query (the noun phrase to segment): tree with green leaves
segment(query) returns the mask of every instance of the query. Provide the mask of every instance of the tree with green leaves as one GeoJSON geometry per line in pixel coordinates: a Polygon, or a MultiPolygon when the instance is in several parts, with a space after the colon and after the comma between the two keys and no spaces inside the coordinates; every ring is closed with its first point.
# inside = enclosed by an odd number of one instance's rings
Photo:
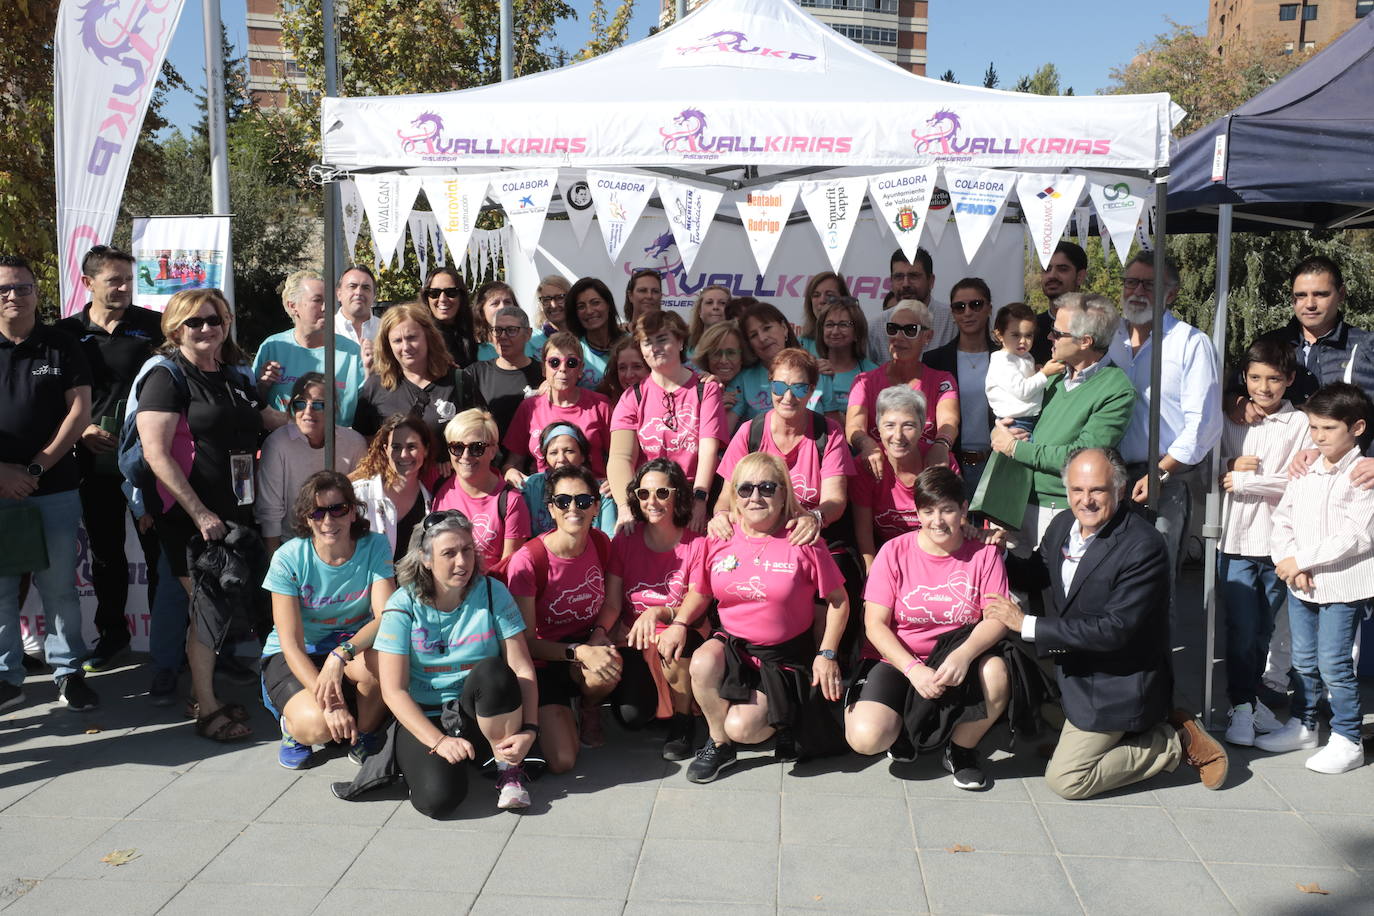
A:
{"type": "Polygon", "coordinates": [[[958,82],[953,70],[948,68],[939,78],[942,81],[953,83],[958,82]]]}
{"type": "Polygon", "coordinates": [[[986,88],[997,88],[1000,82],[999,75],[995,67],[993,62],[990,61],[984,75],[982,85],[986,88]]]}

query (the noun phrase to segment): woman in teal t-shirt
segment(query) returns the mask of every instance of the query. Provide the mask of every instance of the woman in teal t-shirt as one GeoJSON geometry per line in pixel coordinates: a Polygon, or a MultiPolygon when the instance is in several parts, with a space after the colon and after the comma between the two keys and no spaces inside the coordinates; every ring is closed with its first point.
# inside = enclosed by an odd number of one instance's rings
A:
{"type": "Polygon", "coordinates": [[[395,761],[408,787],[411,803],[419,812],[435,819],[453,813],[467,795],[466,762],[496,758],[499,809],[526,808],[530,803],[523,763],[537,737],[538,700],[533,663],[524,637],[525,623],[507,587],[482,574],[469,519],[456,509],[431,513],[413,533],[410,550],[396,565],[400,586],[387,605],[376,640],[379,678],[385,702],[397,719],[395,761]]]}
{"type": "Polygon", "coordinates": [[[380,613],[395,588],[389,543],[384,535],[369,532],[348,479],[338,472],[326,470],[311,475],[301,487],[292,511],[292,525],[296,535],[275,553],[262,587],[272,594],[274,627],[264,645],[262,671],[264,697],[281,718],[282,736],[278,763],[291,770],[308,767],[313,745],[337,741],[351,744],[350,756],[359,762],[378,747],[377,731],[385,716],[378,681],[363,654],[372,647],[380,613]]]}

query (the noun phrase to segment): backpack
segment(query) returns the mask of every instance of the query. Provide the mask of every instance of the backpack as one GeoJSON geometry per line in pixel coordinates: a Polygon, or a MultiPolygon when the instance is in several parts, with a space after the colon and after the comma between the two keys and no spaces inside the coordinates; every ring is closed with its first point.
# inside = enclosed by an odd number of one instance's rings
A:
{"type": "MultiPolygon", "coordinates": [[[[547,533],[529,540],[524,547],[529,554],[535,579],[536,596],[541,596],[547,587],[549,572],[549,560],[547,548],[544,542],[547,533]]],[[[604,575],[609,568],[609,561],[611,544],[608,535],[594,528],[589,532],[592,543],[596,551],[604,575]]],[[[504,583],[509,584],[505,575],[508,563],[505,559],[500,563],[501,569],[499,573],[488,572],[488,576],[495,576],[504,583]]]]}
{"type": "MultiPolygon", "coordinates": [[[[502,537],[504,541],[505,524],[510,498],[507,494],[511,493],[519,495],[517,491],[507,483],[503,483],[503,487],[498,493],[497,505],[496,509],[498,518],[501,523],[502,537]]],[[[510,557],[504,557],[487,570],[486,574],[495,578],[499,581],[506,583],[505,573],[510,557]]]]}
{"type": "MultiPolygon", "coordinates": [[[[816,444],[818,455],[823,458],[825,451],[828,447],[831,433],[828,418],[816,411],[808,410],[811,420],[809,431],[809,436],[816,444]]],[[[747,438],[748,453],[758,452],[761,446],[764,427],[767,415],[761,414],[753,418],[750,422],[747,438]]]]}

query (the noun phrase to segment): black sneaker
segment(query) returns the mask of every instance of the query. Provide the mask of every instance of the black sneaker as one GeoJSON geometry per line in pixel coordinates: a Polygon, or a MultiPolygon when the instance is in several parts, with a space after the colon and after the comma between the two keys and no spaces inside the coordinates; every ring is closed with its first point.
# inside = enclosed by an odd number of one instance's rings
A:
{"type": "Polygon", "coordinates": [[[676,714],[670,719],[668,735],[662,750],[662,757],[667,760],[676,761],[690,759],[693,755],[695,724],[695,717],[682,714],[676,714]]]}
{"type": "Polygon", "coordinates": [[[0,711],[4,711],[22,704],[26,698],[21,685],[12,684],[7,682],[0,682],[0,711]]]}
{"type": "Polygon", "coordinates": [[[799,755],[794,736],[789,728],[779,728],[775,730],[774,755],[775,762],[782,764],[795,762],[799,760],[799,755]]]}
{"type": "Polygon", "coordinates": [[[87,672],[100,672],[108,670],[116,666],[120,657],[128,652],[130,645],[130,639],[126,631],[122,639],[117,636],[102,636],[94,649],[82,664],[82,669],[87,672]]]}
{"type": "Polygon", "coordinates": [[[943,754],[943,767],[953,775],[955,785],[961,789],[972,790],[982,790],[987,788],[987,778],[982,770],[976,748],[965,748],[957,746],[951,741],[945,747],[943,754]]]}
{"type": "Polygon", "coordinates": [[[708,783],[716,779],[724,770],[737,762],[736,751],[732,744],[718,745],[708,736],[705,743],[696,753],[686,772],[687,779],[695,783],[708,783]]]}
{"type": "Polygon", "coordinates": [[[73,673],[57,678],[59,700],[75,711],[86,711],[98,708],[100,704],[98,696],[85,682],[84,676],[78,673],[73,673]]]}
{"type": "Polygon", "coordinates": [[[898,735],[887,752],[887,757],[894,762],[903,763],[909,763],[915,761],[917,757],[917,752],[907,735],[904,727],[899,730],[898,735]]]}
{"type": "Polygon", "coordinates": [[[178,679],[178,673],[175,669],[157,668],[154,672],[149,691],[149,698],[153,706],[165,707],[174,705],[177,699],[178,679]]]}

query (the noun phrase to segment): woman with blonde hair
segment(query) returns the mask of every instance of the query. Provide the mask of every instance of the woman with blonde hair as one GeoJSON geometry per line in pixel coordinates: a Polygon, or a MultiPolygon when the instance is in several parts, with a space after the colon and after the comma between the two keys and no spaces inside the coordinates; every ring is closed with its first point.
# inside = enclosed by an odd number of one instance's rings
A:
{"type": "Polygon", "coordinates": [[[703,334],[708,328],[726,320],[726,310],[732,295],[729,289],[720,285],[709,285],[700,290],[696,297],[689,323],[688,350],[695,350],[703,334]]]}
{"type": "Polygon", "coordinates": [[[707,328],[692,351],[692,361],[699,371],[715,378],[722,385],[722,398],[732,434],[749,409],[742,382],[742,372],[756,362],[752,350],[746,346],[743,334],[736,320],[728,319],[707,328]]]}
{"type": "Polygon", "coordinates": [[[543,334],[550,336],[557,332],[569,330],[566,315],[567,295],[571,288],[571,282],[561,275],[551,274],[542,279],[536,291],[539,308],[537,320],[543,334]]]}
{"type": "Polygon", "coordinates": [[[471,521],[477,549],[486,570],[498,572],[504,569],[504,561],[516,552],[530,536],[529,515],[520,491],[511,486],[495,469],[494,462],[498,454],[498,436],[497,425],[491,413],[481,409],[470,409],[454,417],[444,429],[447,448],[454,471],[438,490],[434,505],[435,511],[458,509],[471,521]]]}

